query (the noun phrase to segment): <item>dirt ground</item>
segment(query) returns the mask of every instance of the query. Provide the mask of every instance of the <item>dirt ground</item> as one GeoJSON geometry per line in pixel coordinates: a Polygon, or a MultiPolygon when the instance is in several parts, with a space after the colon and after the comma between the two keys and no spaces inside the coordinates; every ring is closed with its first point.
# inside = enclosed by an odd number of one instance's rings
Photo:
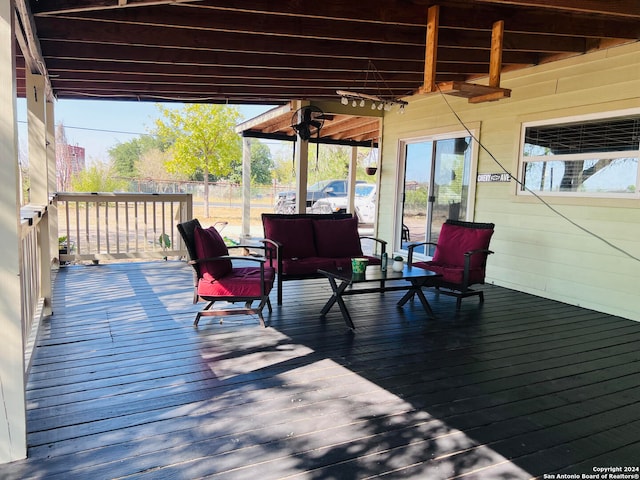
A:
{"type": "MultiPolygon", "coordinates": [[[[242,231],[242,208],[229,206],[209,206],[209,217],[204,217],[204,206],[193,206],[194,218],[198,218],[201,224],[206,227],[216,224],[216,228],[224,235],[235,239],[239,238],[242,231]],[[226,226],[217,222],[227,222],[226,226]]],[[[263,231],[261,217],[261,213],[273,213],[273,209],[262,207],[252,207],[250,219],[250,235],[253,237],[263,237],[263,231]]]]}

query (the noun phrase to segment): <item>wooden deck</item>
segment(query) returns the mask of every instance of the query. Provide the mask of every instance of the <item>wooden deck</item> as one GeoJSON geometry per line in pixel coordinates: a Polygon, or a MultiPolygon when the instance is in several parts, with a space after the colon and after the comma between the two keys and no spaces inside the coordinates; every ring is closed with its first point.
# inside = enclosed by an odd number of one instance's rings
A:
{"type": "Polygon", "coordinates": [[[55,277],[54,316],[44,324],[27,390],[29,459],[0,466],[1,479],[297,479],[419,478],[522,479],[562,473],[594,474],[594,467],[637,467],[640,463],[640,323],[574,307],[497,287],[485,286],[486,303],[480,308],[475,298],[466,299],[457,315],[453,298],[427,293],[438,319],[428,319],[417,300],[399,310],[394,304],[403,292],[348,297],[357,331],[348,331],[336,307],[323,322],[317,315],[330,292],[327,280],[285,282],[285,305],[275,307],[267,328],[261,328],[255,317],[204,318],[197,329],[191,325],[197,307],[191,304],[191,269],[181,262],[159,262],[66,267],[55,277]]]}

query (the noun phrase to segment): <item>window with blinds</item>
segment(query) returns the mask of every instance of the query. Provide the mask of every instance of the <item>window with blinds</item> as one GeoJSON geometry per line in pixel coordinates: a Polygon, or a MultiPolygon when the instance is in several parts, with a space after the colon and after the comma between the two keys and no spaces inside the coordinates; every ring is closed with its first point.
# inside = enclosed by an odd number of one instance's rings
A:
{"type": "Polygon", "coordinates": [[[621,197],[639,198],[640,174],[638,166],[640,154],[640,111],[629,114],[605,118],[538,124],[523,124],[521,156],[521,192],[532,191],[539,194],[559,195],[621,197]]]}

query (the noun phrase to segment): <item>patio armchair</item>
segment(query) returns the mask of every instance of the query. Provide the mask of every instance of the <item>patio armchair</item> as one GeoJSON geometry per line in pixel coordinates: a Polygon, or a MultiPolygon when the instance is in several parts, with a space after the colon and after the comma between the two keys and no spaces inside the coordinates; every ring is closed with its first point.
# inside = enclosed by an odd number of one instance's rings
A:
{"type": "Polygon", "coordinates": [[[442,276],[436,287],[441,293],[457,297],[456,309],[460,309],[462,297],[478,296],[481,304],[484,300],[483,291],[470,289],[471,285],[484,283],[487,257],[493,253],[488,247],[495,227],[494,223],[485,223],[458,221],[449,219],[443,225],[437,243],[429,242],[414,243],[408,246],[408,264],[440,273],[442,276]],[[425,245],[436,246],[432,261],[414,261],[414,250],[418,247],[425,245]]]}
{"type": "Polygon", "coordinates": [[[196,316],[194,325],[197,326],[202,316],[222,316],[234,314],[257,314],[262,326],[265,326],[262,311],[265,306],[272,312],[269,294],[273,286],[275,275],[274,269],[265,265],[266,259],[262,257],[248,256],[230,256],[228,248],[256,249],[261,247],[242,245],[227,246],[215,226],[204,229],[196,218],[177,225],[178,230],[185,244],[189,257],[189,264],[194,268],[194,305],[201,300],[209,302],[196,316]],[[215,302],[245,302],[244,308],[210,309],[215,302]],[[256,307],[251,307],[254,301],[260,302],[256,307]]]}

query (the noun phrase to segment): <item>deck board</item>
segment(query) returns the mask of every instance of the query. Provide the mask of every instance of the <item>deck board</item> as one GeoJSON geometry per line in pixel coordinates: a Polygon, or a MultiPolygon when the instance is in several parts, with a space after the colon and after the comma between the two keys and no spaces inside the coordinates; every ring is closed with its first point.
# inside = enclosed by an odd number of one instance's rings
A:
{"type": "Polygon", "coordinates": [[[437,318],[428,319],[419,302],[413,300],[399,310],[395,304],[403,292],[347,297],[357,331],[347,329],[336,307],[322,320],[318,312],[332,292],[324,279],[285,283],[284,306],[276,306],[264,329],[254,316],[205,317],[197,329],[191,325],[198,306],[191,305],[191,270],[179,261],[65,267],[54,278],[54,315],[44,322],[27,388],[29,458],[0,467],[0,479],[183,479],[206,478],[243,479],[469,478],[478,479],[529,479],[549,473],[592,473],[592,466],[637,465],[640,458],[640,362],[640,323],[488,285],[483,307],[473,298],[465,299],[460,313],[455,311],[455,299],[426,292],[437,318]]]}

